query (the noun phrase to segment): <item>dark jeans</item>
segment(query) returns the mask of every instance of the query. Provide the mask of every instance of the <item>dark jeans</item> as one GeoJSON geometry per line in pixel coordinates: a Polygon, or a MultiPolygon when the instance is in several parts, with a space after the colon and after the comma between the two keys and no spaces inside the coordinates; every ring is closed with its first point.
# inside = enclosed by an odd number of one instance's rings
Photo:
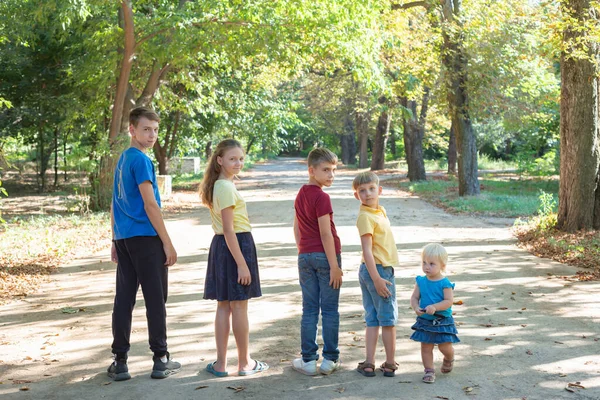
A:
{"type": "Polygon", "coordinates": [[[166,260],[162,242],[158,236],[144,236],[118,240],[115,242],[118,260],[116,275],[116,290],[112,318],[113,341],[112,348],[113,353],[127,353],[130,348],[130,337],[133,311],[139,286],[141,285],[145,303],[148,328],[150,349],[157,355],[161,356],[167,353],[166,314],[166,303],[168,292],[168,269],[164,264],[166,260]]]}

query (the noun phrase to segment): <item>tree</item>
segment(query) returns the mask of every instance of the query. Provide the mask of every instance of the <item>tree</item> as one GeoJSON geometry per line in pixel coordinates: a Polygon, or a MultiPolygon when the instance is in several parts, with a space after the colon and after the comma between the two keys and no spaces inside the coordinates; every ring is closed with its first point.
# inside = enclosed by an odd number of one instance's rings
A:
{"type": "Polygon", "coordinates": [[[561,3],[564,27],[562,38],[563,46],[561,61],[560,143],[561,147],[558,222],[558,228],[570,233],[582,229],[600,229],[600,199],[599,176],[600,158],[599,81],[600,69],[598,63],[600,52],[600,38],[594,34],[600,27],[598,16],[600,8],[590,0],[566,0],[561,3]]]}

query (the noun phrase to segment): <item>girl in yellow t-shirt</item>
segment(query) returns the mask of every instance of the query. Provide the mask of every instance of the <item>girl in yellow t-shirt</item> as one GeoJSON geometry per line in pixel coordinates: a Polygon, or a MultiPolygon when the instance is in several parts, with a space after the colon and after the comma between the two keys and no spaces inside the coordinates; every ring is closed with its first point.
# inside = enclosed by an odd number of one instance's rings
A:
{"type": "Polygon", "coordinates": [[[226,139],[218,144],[206,168],[200,191],[201,200],[210,208],[212,224],[215,235],[210,246],[204,292],[204,299],[218,300],[215,321],[215,336],[217,351],[217,360],[207,365],[206,370],[218,377],[227,376],[227,347],[230,330],[232,325],[238,352],[238,375],[243,376],[250,375],[267,370],[269,366],[264,362],[251,359],[249,351],[249,326],[247,309],[248,299],[262,296],[261,292],[256,250],[252,235],[245,202],[236,189],[233,180],[243,166],[245,154],[240,143],[232,139],[226,139]]]}

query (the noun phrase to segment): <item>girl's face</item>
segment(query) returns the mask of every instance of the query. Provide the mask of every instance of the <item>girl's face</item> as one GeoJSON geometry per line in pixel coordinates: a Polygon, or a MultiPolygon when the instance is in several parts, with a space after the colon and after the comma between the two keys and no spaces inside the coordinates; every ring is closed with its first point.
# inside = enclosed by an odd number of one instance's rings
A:
{"type": "Polygon", "coordinates": [[[424,257],[422,260],[422,269],[423,271],[429,279],[438,279],[442,277],[442,271],[444,266],[439,260],[435,259],[431,259],[424,257]]]}
{"type": "Polygon", "coordinates": [[[232,147],[224,152],[222,156],[217,156],[217,162],[221,167],[221,175],[226,178],[229,179],[233,178],[233,176],[238,175],[243,167],[244,163],[244,153],[242,149],[238,147],[232,147]]]}

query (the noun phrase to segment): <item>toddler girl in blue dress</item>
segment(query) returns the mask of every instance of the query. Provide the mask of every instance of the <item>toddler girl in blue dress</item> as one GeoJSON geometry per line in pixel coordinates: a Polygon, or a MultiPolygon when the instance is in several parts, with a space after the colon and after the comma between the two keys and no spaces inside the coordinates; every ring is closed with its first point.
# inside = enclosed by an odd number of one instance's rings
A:
{"type": "Polygon", "coordinates": [[[417,322],[411,327],[415,331],[410,338],[421,343],[421,350],[422,360],[425,370],[425,374],[422,380],[426,383],[435,383],[435,374],[433,358],[433,350],[436,344],[444,357],[441,369],[441,373],[449,373],[453,370],[454,356],[453,343],[460,343],[452,314],[453,295],[454,283],[450,282],[448,278],[444,276],[448,255],[444,247],[434,242],[425,246],[422,251],[422,269],[426,276],[416,276],[416,282],[411,299],[411,306],[417,315],[417,322]]]}

